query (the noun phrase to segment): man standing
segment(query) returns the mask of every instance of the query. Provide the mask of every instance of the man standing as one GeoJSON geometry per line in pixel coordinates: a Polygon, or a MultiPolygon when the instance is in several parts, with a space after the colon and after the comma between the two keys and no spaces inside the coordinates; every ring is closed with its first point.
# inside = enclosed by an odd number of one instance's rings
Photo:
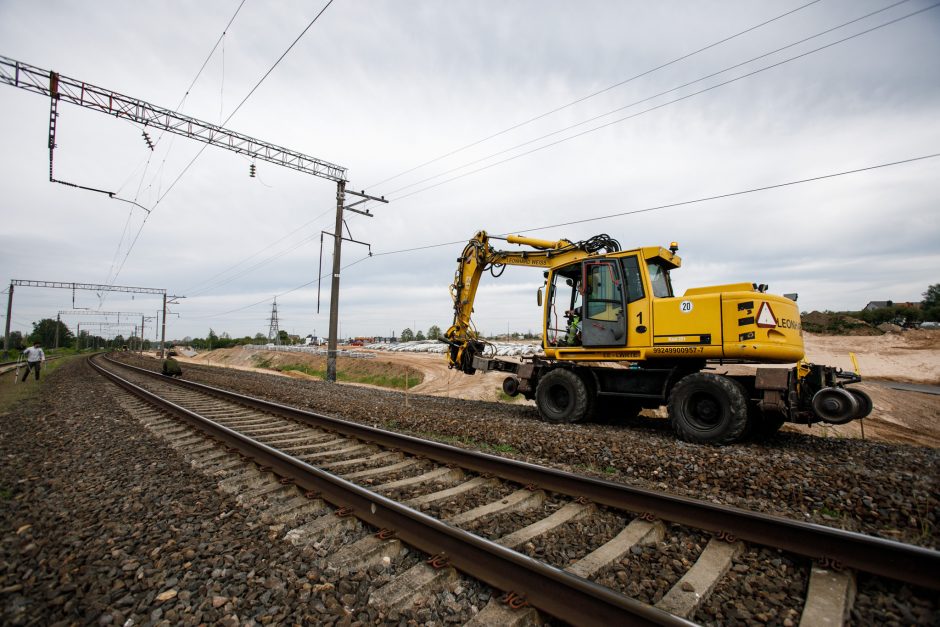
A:
{"type": "Polygon", "coordinates": [[[23,375],[21,381],[25,381],[31,369],[33,369],[35,373],[35,378],[38,382],[40,375],[40,371],[41,365],[46,359],[39,341],[36,341],[33,346],[26,349],[23,352],[26,358],[26,370],[23,375]]]}

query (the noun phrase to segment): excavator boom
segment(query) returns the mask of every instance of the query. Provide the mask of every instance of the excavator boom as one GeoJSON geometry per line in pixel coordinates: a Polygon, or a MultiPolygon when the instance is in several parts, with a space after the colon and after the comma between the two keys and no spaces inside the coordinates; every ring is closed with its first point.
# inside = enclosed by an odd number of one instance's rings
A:
{"type": "Polygon", "coordinates": [[[499,277],[506,266],[521,266],[548,269],[580,260],[599,251],[616,252],[620,248],[619,243],[606,235],[599,235],[585,241],[576,243],[565,239],[554,241],[509,234],[504,240],[509,243],[529,246],[535,250],[506,251],[494,249],[490,241],[497,238],[481,230],[467,243],[459,259],[454,281],[450,288],[454,306],[454,322],[444,335],[445,340],[451,347],[449,354],[449,366],[473,374],[472,355],[482,352],[483,345],[472,325],[471,316],[478,286],[483,273],[489,271],[495,276],[499,277]]]}

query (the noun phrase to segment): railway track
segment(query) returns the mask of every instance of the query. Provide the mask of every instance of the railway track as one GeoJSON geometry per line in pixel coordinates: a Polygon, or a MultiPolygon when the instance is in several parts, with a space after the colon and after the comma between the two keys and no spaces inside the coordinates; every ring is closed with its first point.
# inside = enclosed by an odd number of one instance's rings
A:
{"type": "Polygon", "coordinates": [[[747,604],[746,595],[761,595],[741,574],[751,570],[789,578],[802,597],[792,601],[790,623],[842,622],[851,604],[855,571],[881,580],[911,584],[933,595],[940,586],[940,553],[902,543],[630,487],[483,454],[344,421],[186,381],[169,380],[149,371],[96,357],[92,365],[116,383],[162,412],[149,411],[146,422],[246,501],[265,505],[272,520],[283,526],[285,539],[297,543],[320,541],[349,529],[360,529],[331,556],[339,568],[358,569],[394,562],[409,549],[423,552],[428,558],[399,568],[397,577],[374,593],[370,603],[389,608],[402,607],[463,573],[503,592],[502,603],[491,603],[474,620],[480,624],[504,624],[522,620],[532,608],[574,624],[687,624],[712,593],[747,604]],[[664,593],[649,595],[635,586],[638,578],[657,578],[664,593]],[[194,428],[225,445],[210,444],[194,428]],[[565,550],[555,550],[563,537],[565,550]]]}

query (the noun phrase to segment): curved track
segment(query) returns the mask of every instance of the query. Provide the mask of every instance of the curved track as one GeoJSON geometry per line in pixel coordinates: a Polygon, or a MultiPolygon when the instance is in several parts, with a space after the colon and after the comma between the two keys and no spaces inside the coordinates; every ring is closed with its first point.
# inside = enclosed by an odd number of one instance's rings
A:
{"type": "Polygon", "coordinates": [[[311,496],[340,508],[327,515],[331,521],[351,515],[379,530],[379,541],[388,542],[393,537],[430,555],[433,567],[451,566],[504,592],[509,606],[528,604],[573,624],[612,624],[629,618],[639,623],[682,624],[721,579],[734,557],[746,549],[741,541],[785,551],[806,569],[814,562],[802,619],[810,620],[821,601],[814,596],[814,581],[844,581],[847,574],[833,571],[849,568],[933,590],[940,589],[940,552],[859,534],[606,482],[398,434],[185,381],[169,380],[149,371],[110,361],[106,369],[92,361],[97,369],[133,394],[175,415],[245,456],[311,496]],[[687,571],[654,607],[629,598],[619,590],[598,584],[600,572],[639,546],[663,537],[662,520],[714,536],[689,562],[687,571]],[[558,568],[515,551],[522,546],[534,546],[565,524],[615,514],[623,529],[601,545],[587,537],[579,558],[558,568]],[[512,531],[488,540],[470,531],[480,520],[512,514],[519,520],[512,531]]]}

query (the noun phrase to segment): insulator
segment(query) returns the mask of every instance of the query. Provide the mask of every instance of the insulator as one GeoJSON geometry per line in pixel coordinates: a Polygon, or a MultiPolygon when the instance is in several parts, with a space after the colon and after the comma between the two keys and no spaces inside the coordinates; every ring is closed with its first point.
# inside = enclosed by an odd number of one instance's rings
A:
{"type": "Polygon", "coordinates": [[[142,134],[143,138],[149,149],[154,150],[154,145],[152,140],[148,133],[146,131],[142,131],[142,134]]]}
{"type": "Polygon", "coordinates": [[[250,171],[250,177],[255,177],[256,175],[256,166],[254,163],[250,164],[249,173],[250,171]]]}

